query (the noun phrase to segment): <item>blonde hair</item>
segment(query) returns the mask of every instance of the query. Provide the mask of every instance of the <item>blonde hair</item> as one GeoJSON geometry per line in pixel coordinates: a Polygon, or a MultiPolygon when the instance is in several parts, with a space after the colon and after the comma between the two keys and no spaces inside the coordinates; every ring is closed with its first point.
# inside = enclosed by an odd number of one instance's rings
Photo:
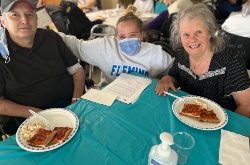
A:
{"type": "Polygon", "coordinates": [[[136,7],[130,4],[124,12],[123,15],[134,14],[136,13],[137,9],[136,7]]]}
{"type": "Polygon", "coordinates": [[[135,14],[137,10],[137,8],[135,6],[131,5],[129,5],[117,22],[117,24],[115,25],[117,25],[122,22],[130,21],[136,24],[137,26],[140,30],[142,33],[143,28],[143,24],[142,20],[135,15],[135,14]]]}

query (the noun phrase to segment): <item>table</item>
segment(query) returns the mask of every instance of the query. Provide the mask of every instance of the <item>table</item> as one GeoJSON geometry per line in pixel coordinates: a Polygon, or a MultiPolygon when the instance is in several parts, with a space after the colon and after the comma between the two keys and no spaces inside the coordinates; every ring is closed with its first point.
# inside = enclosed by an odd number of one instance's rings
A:
{"type": "MultiPolygon", "coordinates": [[[[196,143],[190,154],[187,165],[218,165],[220,137],[221,130],[208,131],[195,129],[184,124],[176,118],[172,111],[172,104],[175,98],[169,96],[165,97],[156,95],[154,91],[157,81],[152,79],[152,83],[146,88],[138,99],[134,104],[125,104],[116,100],[110,108],[90,101],[84,100],[79,101],[65,108],[72,110],[75,114],[76,113],[80,121],[80,125],[78,130],[74,137],[67,143],[61,147],[51,151],[38,153],[25,151],[18,146],[15,140],[15,136],[12,136],[7,140],[0,142],[0,164],[14,164],[25,165],[34,164],[45,165],[50,164],[61,165],[68,164],[72,165],[77,164],[89,164],[100,165],[104,164],[111,165],[146,165],[148,160],[148,155],[150,150],[153,145],[160,143],[159,135],[163,132],[168,132],[172,134],[179,131],[185,131],[192,135],[195,139],[196,143]]],[[[227,110],[229,120],[227,125],[223,129],[237,133],[246,136],[250,136],[250,120],[247,118],[227,110]]],[[[187,94],[179,90],[177,96],[183,96],[187,94]]]]}
{"type": "MultiPolygon", "coordinates": [[[[115,27],[118,20],[122,14],[122,10],[120,10],[119,14],[116,14],[116,13],[115,9],[108,9],[106,10],[102,10],[94,12],[86,13],[86,15],[91,21],[96,20],[98,16],[103,16],[105,19],[106,20],[102,23],[104,24],[113,25],[115,27]]],[[[148,23],[158,16],[158,14],[150,13],[136,13],[138,17],[142,20],[144,25],[148,23]]],[[[108,33],[112,32],[110,28],[105,28],[104,30],[103,28],[103,33],[108,33]]]]}

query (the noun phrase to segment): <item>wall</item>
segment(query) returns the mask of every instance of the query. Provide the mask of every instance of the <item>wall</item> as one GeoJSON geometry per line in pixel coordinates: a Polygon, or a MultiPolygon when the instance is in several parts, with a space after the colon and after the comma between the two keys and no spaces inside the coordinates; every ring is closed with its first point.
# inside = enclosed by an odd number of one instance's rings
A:
{"type": "Polygon", "coordinates": [[[119,0],[101,0],[101,5],[103,10],[108,9],[116,8],[116,4],[119,3],[119,0]]]}
{"type": "Polygon", "coordinates": [[[120,3],[126,8],[129,4],[133,4],[135,0],[101,0],[102,9],[104,10],[107,9],[116,8],[116,4],[120,3]]]}
{"type": "Polygon", "coordinates": [[[126,9],[129,4],[133,4],[135,0],[120,0],[120,2],[126,9]]]}

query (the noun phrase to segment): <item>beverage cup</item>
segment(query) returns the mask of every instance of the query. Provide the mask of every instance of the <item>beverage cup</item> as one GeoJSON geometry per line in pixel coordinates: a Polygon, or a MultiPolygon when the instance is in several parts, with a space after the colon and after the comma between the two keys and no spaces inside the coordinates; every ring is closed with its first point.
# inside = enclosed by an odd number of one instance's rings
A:
{"type": "Polygon", "coordinates": [[[195,145],[195,141],[193,137],[189,134],[185,132],[177,132],[173,135],[173,139],[174,143],[173,148],[176,152],[178,156],[178,164],[181,165],[185,164],[187,162],[189,154],[191,150],[194,146],[195,145]]]}
{"type": "Polygon", "coordinates": [[[93,7],[93,12],[97,12],[98,10],[98,8],[97,7],[93,7]]]}
{"type": "Polygon", "coordinates": [[[114,13],[110,10],[106,11],[108,12],[108,17],[112,17],[112,13],[114,13]]]}

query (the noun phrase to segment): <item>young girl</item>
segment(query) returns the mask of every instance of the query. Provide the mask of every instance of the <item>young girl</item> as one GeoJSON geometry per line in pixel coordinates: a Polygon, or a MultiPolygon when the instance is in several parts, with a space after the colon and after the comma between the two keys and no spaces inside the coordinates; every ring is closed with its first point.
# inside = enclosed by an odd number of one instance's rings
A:
{"type": "Polygon", "coordinates": [[[123,73],[137,72],[150,77],[155,77],[162,74],[166,75],[173,62],[173,58],[167,53],[163,51],[161,47],[153,44],[142,42],[142,36],[143,22],[135,14],[136,10],[137,10],[134,6],[130,5],[126,10],[123,16],[118,19],[116,30],[117,28],[117,37],[109,37],[99,38],[89,41],[80,40],[73,36],[67,35],[62,34],[64,33],[59,33],[65,42],[68,46],[78,58],[92,65],[96,66],[100,68],[102,72],[101,82],[100,82],[99,86],[103,86],[110,83],[118,76],[123,73]]]}

